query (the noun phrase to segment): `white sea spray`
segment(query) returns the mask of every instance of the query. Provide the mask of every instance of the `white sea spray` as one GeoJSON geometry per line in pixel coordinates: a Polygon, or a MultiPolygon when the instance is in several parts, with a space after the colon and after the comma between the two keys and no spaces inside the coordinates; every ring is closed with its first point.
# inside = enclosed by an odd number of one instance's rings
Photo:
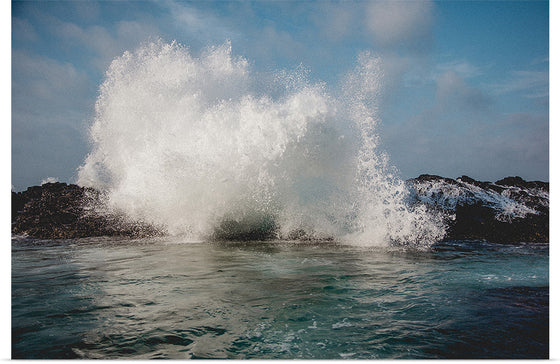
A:
{"type": "Polygon", "coordinates": [[[40,184],[41,186],[48,183],[54,183],[58,182],[58,178],[54,177],[47,177],[41,181],[40,184]]]}
{"type": "Polygon", "coordinates": [[[429,213],[424,206],[409,206],[406,202],[408,190],[386,155],[378,149],[376,101],[381,91],[382,75],[379,58],[369,53],[361,54],[354,70],[348,74],[338,91],[328,93],[324,84],[310,82],[303,67],[293,72],[279,71],[272,77],[254,72],[245,58],[233,56],[230,43],[208,48],[196,57],[181,44],[158,41],[145,45],[114,60],[108,70],[97,101],[95,117],[90,129],[92,149],[78,173],[78,184],[103,190],[108,208],[122,212],[133,219],[147,221],[165,228],[171,234],[186,234],[194,238],[211,237],[228,230],[249,231],[256,229],[271,229],[280,237],[329,237],[364,245],[385,245],[392,243],[428,245],[443,236],[445,229],[441,219],[429,213]]]}
{"type": "Polygon", "coordinates": [[[441,208],[451,211],[455,211],[458,205],[469,205],[477,203],[495,210],[496,214],[495,218],[499,221],[508,222],[516,218],[524,218],[530,214],[539,214],[539,212],[528,203],[516,195],[524,194],[531,199],[537,199],[539,204],[547,208],[549,197],[547,192],[541,189],[522,188],[515,186],[498,185],[492,184],[495,189],[489,188],[482,188],[459,178],[451,183],[442,179],[427,181],[415,184],[416,198],[426,205],[435,205],[441,208]]]}

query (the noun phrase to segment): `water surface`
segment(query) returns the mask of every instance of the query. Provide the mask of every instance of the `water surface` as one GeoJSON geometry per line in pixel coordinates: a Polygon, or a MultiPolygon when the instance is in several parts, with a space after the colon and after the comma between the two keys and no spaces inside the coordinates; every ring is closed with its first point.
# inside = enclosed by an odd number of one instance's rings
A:
{"type": "Polygon", "coordinates": [[[189,242],[176,238],[139,239],[99,238],[61,241],[12,239],[12,358],[116,358],[147,359],[151,358],[318,359],[435,358],[548,358],[549,272],[547,245],[498,245],[481,242],[446,242],[437,244],[427,251],[406,251],[394,248],[362,248],[327,242],[264,241],[248,242],[189,242]]]}

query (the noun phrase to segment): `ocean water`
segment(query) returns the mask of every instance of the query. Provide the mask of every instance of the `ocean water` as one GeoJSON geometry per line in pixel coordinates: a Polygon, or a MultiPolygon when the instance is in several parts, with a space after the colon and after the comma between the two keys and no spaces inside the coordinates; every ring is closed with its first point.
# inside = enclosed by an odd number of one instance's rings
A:
{"type": "Polygon", "coordinates": [[[127,239],[105,238],[52,241],[12,238],[12,358],[64,358],[149,359],[154,358],[315,359],[488,358],[547,358],[549,348],[549,245],[530,244],[500,245],[477,241],[452,241],[436,243],[425,249],[394,247],[366,247],[328,241],[193,241],[176,236],[147,239],[127,239]]]}

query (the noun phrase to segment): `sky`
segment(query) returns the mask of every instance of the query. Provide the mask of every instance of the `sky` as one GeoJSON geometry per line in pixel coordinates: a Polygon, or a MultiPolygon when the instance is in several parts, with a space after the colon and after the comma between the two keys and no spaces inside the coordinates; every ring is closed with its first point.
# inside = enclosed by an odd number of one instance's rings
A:
{"type": "Polygon", "coordinates": [[[405,179],[428,173],[454,178],[465,175],[488,182],[516,175],[528,180],[549,181],[549,1],[243,1],[145,1],[11,1],[11,120],[12,189],[19,191],[48,180],[72,183],[90,148],[87,131],[94,118],[94,107],[104,74],[112,60],[150,40],[176,41],[189,47],[193,53],[230,41],[234,55],[244,57],[255,71],[293,70],[304,66],[312,82],[325,82],[328,87],[335,87],[343,76],[355,67],[358,55],[367,50],[382,59],[383,87],[378,101],[380,146],[405,179]]]}

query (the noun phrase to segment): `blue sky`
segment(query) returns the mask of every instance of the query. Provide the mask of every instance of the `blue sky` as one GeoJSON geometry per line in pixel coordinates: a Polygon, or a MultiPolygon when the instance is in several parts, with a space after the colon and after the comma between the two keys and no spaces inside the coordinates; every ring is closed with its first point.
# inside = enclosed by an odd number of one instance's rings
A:
{"type": "Polygon", "coordinates": [[[381,121],[379,127],[381,146],[405,179],[427,173],[455,177],[465,174],[477,179],[494,181],[508,175],[518,175],[529,180],[549,180],[549,1],[410,1],[192,1],[40,1],[12,1],[12,186],[19,191],[50,177],[72,183],[89,149],[86,129],[92,120],[97,93],[107,67],[113,59],[149,40],[179,41],[195,52],[230,39],[234,55],[246,57],[255,71],[292,70],[303,64],[312,81],[325,82],[328,87],[336,88],[338,80],[354,67],[359,53],[367,49],[381,57],[384,71],[383,94],[378,102],[381,121]]]}

